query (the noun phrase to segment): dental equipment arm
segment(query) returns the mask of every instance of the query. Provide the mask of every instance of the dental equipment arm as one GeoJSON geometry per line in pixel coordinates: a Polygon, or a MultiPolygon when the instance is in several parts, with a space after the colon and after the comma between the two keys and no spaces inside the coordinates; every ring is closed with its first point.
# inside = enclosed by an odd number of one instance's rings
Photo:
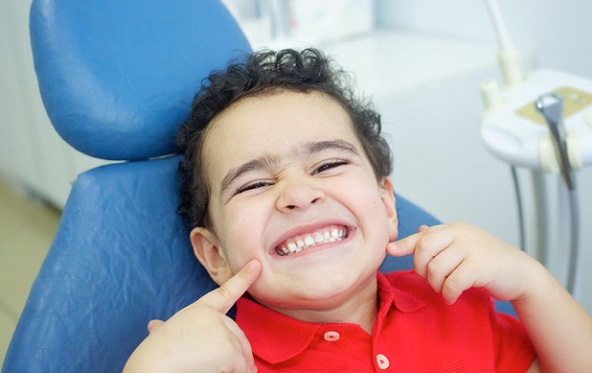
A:
{"type": "Polygon", "coordinates": [[[571,234],[569,264],[567,287],[568,291],[573,294],[576,274],[579,243],[579,206],[574,173],[571,166],[567,146],[566,133],[563,118],[563,98],[558,93],[548,93],[540,96],[535,102],[535,107],[543,116],[552,136],[556,155],[562,176],[568,190],[570,206],[570,222],[571,234]]]}

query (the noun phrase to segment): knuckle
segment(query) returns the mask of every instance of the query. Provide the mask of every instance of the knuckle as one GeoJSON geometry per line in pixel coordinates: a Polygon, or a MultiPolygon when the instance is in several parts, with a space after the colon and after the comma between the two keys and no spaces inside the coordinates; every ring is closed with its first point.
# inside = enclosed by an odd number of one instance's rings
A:
{"type": "Polygon", "coordinates": [[[232,298],[232,294],[230,290],[228,289],[226,285],[223,285],[216,289],[216,293],[221,297],[224,299],[230,299],[232,298]]]}
{"type": "Polygon", "coordinates": [[[445,275],[443,267],[441,264],[438,256],[434,256],[433,258],[431,255],[427,264],[426,269],[428,276],[439,277],[444,277],[445,275]]]}
{"type": "Polygon", "coordinates": [[[433,288],[437,291],[441,291],[442,283],[446,279],[445,274],[441,268],[441,267],[434,263],[434,259],[428,263],[426,270],[428,281],[433,288]]]}
{"type": "Polygon", "coordinates": [[[433,260],[429,261],[426,267],[426,272],[428,277],[434,277],[438,275],[438,266],[434,263],[435,259],[431,259],[433,260]]]}
{"type": "Polygon", "coordinates": [[[416,246],[416,250],[422,251],[429,247],[429,239],[425,232],[424,232],[418,240],[416,246]]]}
{"type": "Polygon", "coordinates": [[[219,358],[218,372],[241,372],[246,371],[247,363],[245,356],[242,353],[231,340],[227,340],[227,344],[221,349],[217,349],[222,352],[219,358]]]}
{"type": "Polygon", "coordinates": [[[451,299],[456,299],[464,290],[464,282],[461,277],[454,273],[453,272],[446,280],[443,285],[442,289],[442,293],[446,298],[451,299]]]}

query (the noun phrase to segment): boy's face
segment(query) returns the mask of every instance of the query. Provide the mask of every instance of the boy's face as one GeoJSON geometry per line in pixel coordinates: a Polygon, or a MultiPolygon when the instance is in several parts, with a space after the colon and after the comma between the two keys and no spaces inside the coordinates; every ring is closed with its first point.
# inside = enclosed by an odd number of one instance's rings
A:
{"type": "Polygon", "coordinates": [[[366,155],[355,134],[348,113],[333,99],[317,92],[307,94],[288,91],[278,91],[273,93],[242,99],[218,115],[211,123],[206,136],[203,155],[208,183],[211,189],[208,211],[211,224],[210,229],[196,228],[191,236],[196,254],[218,284],[223,283],[253,258],[262,263],[262,274],[248,292],[262,304],[276,310],[333,307],[376,288],[376,270],[384,259],[387,243],[397,236],[397,219],[390,179],[377,181],[366,155]],[[302,242],[305,248],[297,248],[302,242]]]}

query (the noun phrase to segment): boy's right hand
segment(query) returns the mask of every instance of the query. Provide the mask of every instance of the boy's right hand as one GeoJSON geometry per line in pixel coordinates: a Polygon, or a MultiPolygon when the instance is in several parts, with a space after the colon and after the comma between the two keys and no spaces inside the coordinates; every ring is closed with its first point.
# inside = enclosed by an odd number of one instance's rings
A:
{"type": "Polygon", "coordinates": [[[262,271],[259,261],[251,260],[240,271],[220,287],[208,293],[194,303],[179,311],[165,322],[154,320],[149,323],[150,334],[137,348],[126,363],[124,372],[153,372],[157,371],[176,372],[256,372],[251,346],[243,332],[233,320],[225,315],[235,303],[257,279],[262,271]]]}

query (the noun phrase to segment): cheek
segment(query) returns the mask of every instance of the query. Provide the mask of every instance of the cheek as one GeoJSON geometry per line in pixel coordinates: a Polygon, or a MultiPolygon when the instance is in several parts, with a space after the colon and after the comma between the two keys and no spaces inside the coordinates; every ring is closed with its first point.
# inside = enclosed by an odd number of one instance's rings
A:
{"type": "Polygon", "coordinates": [[[369,214],[379,214],[375,218],[386,216],[386,212],[381,192],[377,187],[375,180],[371,179],[358,186],[355,193],[350,196],[349,199],[350,203],[356,206],[358,210],[363,211],[369,214]]]}
{"type": "Polygon", "coordinates": [[[358,203],[359,208],[362,215],[362,222],[371,233],[376,234],[378,240],[382,241],[383,237],[386,243],[388,243],[389,238],[389,214],[386,208],[385,203],[380,192],[376,188],[376,184],[368,186],[372,189],[367,189],[366,199],[361,199],[362,203],[358,203]]]}
{"type": "Polygon", "coordinates": [[[224,234],[224,238],[221,243],[225,248],[232,268],[235,272],[239,270],[251,259],[260,257],[264,253],[263,246],[262,235],[264,224],[264,214],[256,208],[246,208],[229,210],[222,220],[220,225],[224,234]]]}

